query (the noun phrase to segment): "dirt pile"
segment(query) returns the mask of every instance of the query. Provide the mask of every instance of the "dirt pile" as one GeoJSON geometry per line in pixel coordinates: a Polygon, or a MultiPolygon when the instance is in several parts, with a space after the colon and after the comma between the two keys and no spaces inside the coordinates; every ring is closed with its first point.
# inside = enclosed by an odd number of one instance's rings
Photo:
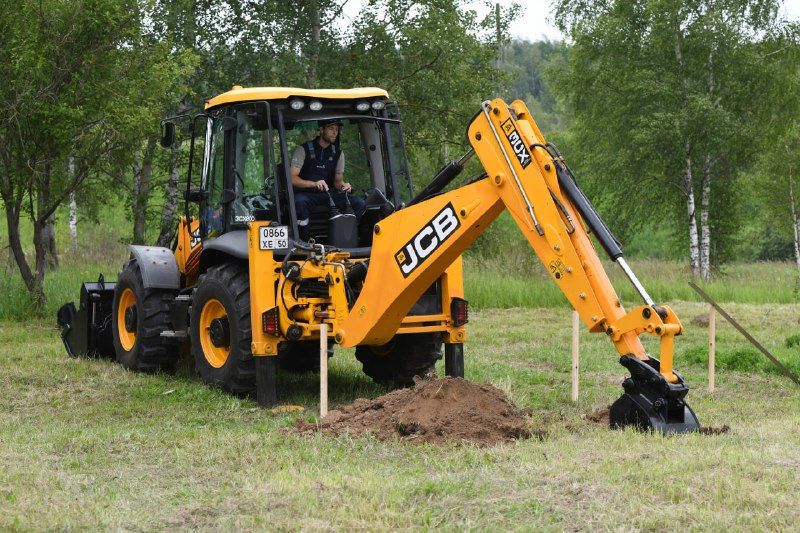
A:
{"type": "Polygon", "coordinates": [[[321,432],[335,435],[346,433],[353,435],[371,434],[381,440],[391,440],[395,438],[411,442],[440,444],[463,441],[471,442],[481,446],[489,446],[531,436],[525,424],[525,412],[513,404],[502,391],[489,385],[470,382],[460,378],[445,377],[440,379],[433,378],[418,381],[413,388],[397,390],[371,400],[359,399],[351,404],[330,412],[319,425],[300,422],[297,427],[303,433],[321,432]]]}

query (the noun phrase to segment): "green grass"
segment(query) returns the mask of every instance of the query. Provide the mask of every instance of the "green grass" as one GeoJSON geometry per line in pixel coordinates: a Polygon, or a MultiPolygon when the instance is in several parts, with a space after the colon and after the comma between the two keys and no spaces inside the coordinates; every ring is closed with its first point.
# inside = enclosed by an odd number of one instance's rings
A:
{"type": "MultiPolygon", "coordinates": [[[[544,270],[538,259],[531,250],[522,250],[502,259],[468,256],[465,262],[465,292],[472,305],[479,308],[500,307],[562,307],[568,305],[566,299],[544,270]]],[[[709,282],[700,284],[710,296],[720,303],[734,302],[749,303],[795,303],[800,301],[797,268],[789,262],[754,262],[729,264],[709,282]]],[[[688,266],[678,261],[634,259],[628,262],[653,299],[658,302],[679,300],[688,301],[702,301],[686,282],[692,278],[688,266]]],[[[619,267],[605,260],[604,265],[616,290],[624,302],[639,304],[641,300],[619,267]]]]}
{"type": "MultiPolygon", "coordinates": [[[[493,224],[465,258],[465,293],[473,309],[526,307],[531,308],[564,308],[569,304],[506,215],[493,224]]],[[[107,206],[100,222],[82,221],[79,225],[79,247],[76,251],[64,251],[61,255],[61,268],[46,273],[45,280],[46,305],[43,313],[50,318],[65,301],[77,300],[81,281],[94,281],[101,271],[108,280],[114,279],[127,255],[127,248],[123,241],[130,237],[130,224],[126,218],[127,206],[107,206]]],[[[796,267],[791,262],[763,262],[759,263],[736,263],[725,266],[711,282],[703,284],[706,291],[720,303],[736,302],[760,304],[773,303],[794,303],[800,301],[800,285],[796,267]]],[[[631,259],[629,263],[656,302],[681,301],[701,301],[687,283],[691,276],[687,265],[679,261],[663,260],[631,259]]],[[[26,320],[34,311],[19,274],[15,271],[10,275],[0,275],[0,320],[26,320]]],[[[638,305],[640,299],[617,265],[606,261],[604,265],[624,303],[638,305]]],[[[59,212],[56,226],[58,246],[67,250],[69,238],[65,212],[59,212]]],[[[21,227],[23,242],[30,246],[32,233],[31,225],[23,223],[21,227]]],[[[7,237],[0,233],[0,247],[7,244],[7,237]]],[[[8,264],[4,253],[0,254],[0,265],[8,264]]],[[[32,261],[32,249],[27,253],[32,261]]]]}
{"type": "MultiPolygon", "coordinates": [[[[794,503],[800,486],[800,390],[780,375],[718,369],[716,394],[706,392],[706,328],[691,326],[691,318],[707,310],[702,303],[672,302],[689,330],[677,340],[676,363],[694,389],[688,399],[704,425],[731,425],[731,432],[717,436],[688,435],[672,437],[613,431],[583,423],[580,415],[603,407],[619,395],[623,372],[605,336],[581,334],[581,395],[577,406],[569,401],[570,312],[555,308],[474,311],[466,350],[467,378],[500,386],[520,405],[532,409],[531,426],[548,428],[548,437],[485,450],[467,446],[438,447],[378,442],[369,438],[299,436],[290,430],[297,415],[276,415],[257,409],[253,401],[231,398],[196,381],[185,362],[176,376],[134,374],[109,361],[67,359],[50,320],[0,323],[0,529],[169,529],[173,528],[303,530],[425,529],[530,530],[600,529],[621,530],[796,530],[800,522],[800,512],[794,503]]],[[[800,305],[730,305],[731,312],[782,360],[798,362],[799,350],[784,341],[799,331],[800,305]]],[[[332,405],[385,392],[362,375],[350,351],[337,351],[331,366],[332,405]]],[[[280,378],[281,402],[306,405],[308,418],[316,408],[317,379],[313,376],[280,378]]],[[[728,324],[718,323],[718,354],[749,350],[747,343],[728,324]]]]}

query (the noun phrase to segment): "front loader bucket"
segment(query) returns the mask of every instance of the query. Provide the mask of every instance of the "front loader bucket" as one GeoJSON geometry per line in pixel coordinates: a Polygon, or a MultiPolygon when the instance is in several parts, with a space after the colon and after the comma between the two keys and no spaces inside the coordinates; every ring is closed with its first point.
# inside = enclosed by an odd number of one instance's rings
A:
{"type": "Polygon", "coordinates": [[[101,273],[97,282],[84,282],[81,287],[80,300],[80,306],[77,311],[73,302],[66,303],[59,310],[57,314],[57,321],[62,330],[61,337],[67,352],[72,357],[88,356],[115,357],[115,352],[113,343],[112,322],[113,301],[115,282],[105,282],[101,273]]]}
{"type": "Polygon", "coordinates": [[[625,393],[610,407],[610,428],[622,428],[631,426],[641,430],[665,433],[682,433],[700,430],[700,425],[692,409],[683,401],[689,389],[680,375],[676,384],[669,383],[659,372],[659,361],[653,358],[643,361],[631,356],[620,358],[620,363],[631,371],[631,377],[625,379],[623,386],[625,393]]]}

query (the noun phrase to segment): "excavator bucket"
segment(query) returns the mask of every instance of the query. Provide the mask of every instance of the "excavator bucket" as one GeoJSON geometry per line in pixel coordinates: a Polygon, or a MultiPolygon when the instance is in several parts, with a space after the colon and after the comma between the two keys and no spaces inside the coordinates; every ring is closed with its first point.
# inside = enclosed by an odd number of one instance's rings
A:
{"type": "Polygon", "coordinates": [[[631,377],[625,379],[623,383],[624,394],[610,407],[610,428],[621,428],[632,426],[642,430],[664,433],[682,433],[700,430],[700,425],[693,410],[683,401],[689,390],[689,388],[678,374],[678,383],[669,383],[659,372],[659,361],[653,358],[643,361],[632,356],[623,356],[619,362],[631,372],[631,377]]]}

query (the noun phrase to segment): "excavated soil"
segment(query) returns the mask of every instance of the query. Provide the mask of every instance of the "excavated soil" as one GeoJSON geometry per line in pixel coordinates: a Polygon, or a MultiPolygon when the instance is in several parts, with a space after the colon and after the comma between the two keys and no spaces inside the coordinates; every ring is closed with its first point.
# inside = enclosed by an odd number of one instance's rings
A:
{"type": "Polygon", "coordinates": [[[481,446],[490,446],[530,437],[531,433],[526,427],[525,412],[512,403],[502,391],[489,385],[471,382],[460,378],[445,377],[440,379],[430,378],[418,381],[413,388],[397,390],[371,400],[361,399],[331,412],[317,425],[298,421],[297,429],[303,433],[320,432],[333,435],[348,433],[352,435],[372,434],[381,441],[399,439],[407,442],[442,444],[457,442],[469,442],[481,446]]]}

